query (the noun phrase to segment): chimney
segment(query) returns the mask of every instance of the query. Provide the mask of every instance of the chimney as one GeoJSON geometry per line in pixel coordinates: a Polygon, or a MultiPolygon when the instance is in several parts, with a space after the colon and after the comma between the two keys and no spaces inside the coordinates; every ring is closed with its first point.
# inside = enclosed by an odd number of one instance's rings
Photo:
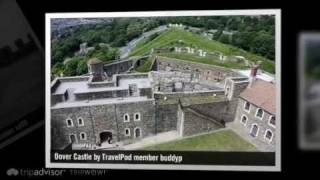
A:
{"type": "Polygon", "coordinates": [[[256,80],[256,77],[260,64],[256,64],[252,66],[251,69],[249,80],[249,87],[251,87],[256,80]]]}

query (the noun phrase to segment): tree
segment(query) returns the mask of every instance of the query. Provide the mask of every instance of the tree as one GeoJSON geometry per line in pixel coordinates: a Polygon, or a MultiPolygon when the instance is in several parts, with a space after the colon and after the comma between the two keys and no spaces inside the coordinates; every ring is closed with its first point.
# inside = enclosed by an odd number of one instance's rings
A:
{"type": "Polygon", "coordinates": [[[67,76],[76,76],[77,74],[77,69],[79,61],[79,58],[74,58],[70,60],[65,64],[65,66],[64,75],[67,76]]]}
{"type": "Polygon", "coordinates": [[[257,35],[252,39],[251,48],[251,52],[264,56],[272,60],[274,60],[275,48],[275,41],[274,36],[271,35],[264,31],[261,31],[255,34],[257,35]]]}
{"type": "Polygon", "coordinates": [[[82,75],[88,73],[87,62],[87,60],[85,59],[83,59],[79,61],[77,67],[76,71],[77,75],[82,75]]]}
{"type": "Polygon", "coordinates": [[[140,25],[139,23],[135,23],[135,21],[132,22],[132,24],[131,22],[127,28],[126,35],[128,39],[129,40],[130,40],[140,35],[138,34],[141,34],[142,30],[140,25]]]}
{"type": "Polygon", "coordinates": [[[57,62],[54,66],[53,64],[52,70],[52,74],[55,76],[60,76],[60,74],[64,72],[64,66],[61,62],[57,62]]]}
{"type": "Polygon", "coordinates": [[[213,40],[219,40],[219,39],[222,34],[222,30],[220,29],[218,29],[217,32],[215,32],[213,36],[213,40]]]}
{"type": "Polygon", "coordinates": [[[225,34],[222,33],[219,38],[218,40],[223,43],[228,44],[229,44],[229,39],[230,39],[229,35],[225,34]]]}

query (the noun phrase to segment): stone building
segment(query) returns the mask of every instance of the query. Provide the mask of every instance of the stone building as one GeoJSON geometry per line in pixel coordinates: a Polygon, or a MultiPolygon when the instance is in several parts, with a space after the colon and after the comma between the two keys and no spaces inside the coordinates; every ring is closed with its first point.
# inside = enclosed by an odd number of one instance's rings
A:
{"type": "MultiPolygon", "coordinates": [[[[88,61],[88,76],[66,77],[56,78],[51,85],[51,143],[53,149],[63,149],[72,144],[86,144],[92,149],[98,148],[104,144],[110,144],[110,147],[116,148],[139,141],[143,138],[150,137],[162,132],[175,131],[180,137],[213,131],[225,127],[227,123],[233,122],[239,109],[248,89],[249,79],[230,69],[202,64],[160,57],[156,57],[154,71],[147,73],[109,73],[105,70],[116,68],[116,63],[107,67],[98,60],[94,59],[88,61]]],[[[123,66],[123,61],[118,62],[123,66]]],[[[270,109],[264,109],[267,113],[270,109]]]]}
{"type": "Polygon", "coordinates": [[[253,69],[251,74],[250,83],[244,91],[240,93],[238,101],[238,105],[236,113],[234,122],[230,126],[248,140],[254,144],[255,144],[258,149],[265,151],[275,151],[276,133],[276,91],[274,82],[268,82],[261,79],[256,79],[256,73],[257,69],[253,69]]]}

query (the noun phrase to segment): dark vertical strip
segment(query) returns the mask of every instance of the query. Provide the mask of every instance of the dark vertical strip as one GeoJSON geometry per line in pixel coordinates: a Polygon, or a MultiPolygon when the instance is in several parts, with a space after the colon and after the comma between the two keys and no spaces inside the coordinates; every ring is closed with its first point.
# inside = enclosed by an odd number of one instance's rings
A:
{"type": "Polygon", "coordinates": [[[97,143],[97,141],[95,129],[95,122],[91,111],[91,107],[89,105],[88,109],[89,107],[89,112],[91,119],[92,123],[92,127],[94,138],[94,142],[97,143]]]}
{"type": "Polygon", "coordinates": [[[119,127],[118,123],[117,112],[117,107],[115,103],[114,107],[115,111],[115,116],[117,131],[117,141],[119,142],[121,140],[120,137],[119,127]]]}

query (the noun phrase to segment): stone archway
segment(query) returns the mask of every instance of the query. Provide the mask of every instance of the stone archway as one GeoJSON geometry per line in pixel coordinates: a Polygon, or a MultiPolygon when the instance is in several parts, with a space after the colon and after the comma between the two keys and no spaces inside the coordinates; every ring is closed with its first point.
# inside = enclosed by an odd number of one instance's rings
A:
{"type": "Polygon", "coordinates": [[[110,145],[112,142],[112,137],[113,139],[112,135],[113,135],[111,131],[104,131],[99,134],[100,142],[101,143],[108,142],[110,145]]]}
{"type": "Polygon", "coordinates": [[[135,66],[136,64],[136,68],[137,67],[141,66],[141,60],[137,60],[135,66]]]}

